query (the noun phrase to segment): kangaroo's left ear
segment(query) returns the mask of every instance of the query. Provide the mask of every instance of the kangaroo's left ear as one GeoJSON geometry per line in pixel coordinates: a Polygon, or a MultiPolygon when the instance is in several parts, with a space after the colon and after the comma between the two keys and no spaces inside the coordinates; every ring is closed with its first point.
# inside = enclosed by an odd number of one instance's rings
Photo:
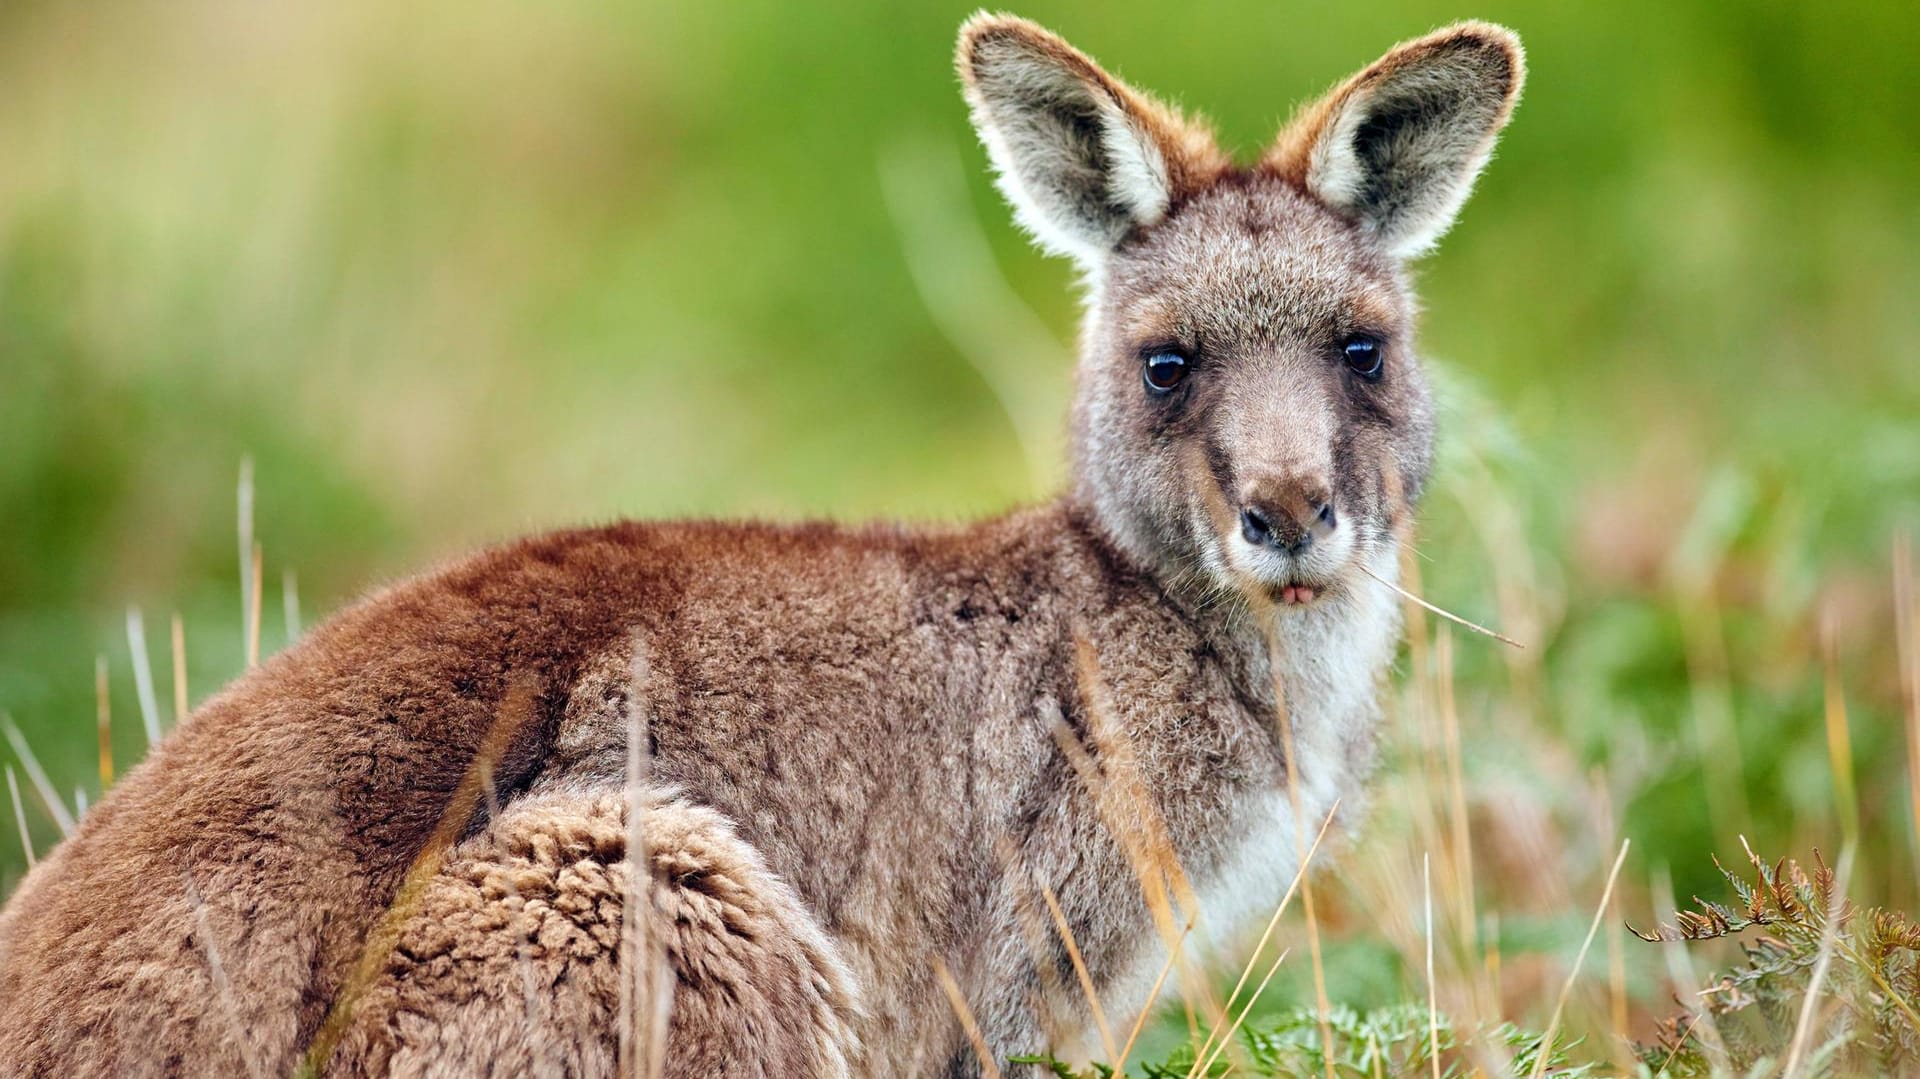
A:
{"type": "Polygon", "coordinates": [[[1327,205],[1364,223],[1393,255],[1404,258],[1427,252],[1450,226],[1490,155],[1496,136],[1508,120],[1524,80],[1524,56],[1518,37],[1502,26],[1466,21],[1398,46],[1303,112],[1282,134],[1264,160],[1267,167],[1298,182],[1327,205]]]}

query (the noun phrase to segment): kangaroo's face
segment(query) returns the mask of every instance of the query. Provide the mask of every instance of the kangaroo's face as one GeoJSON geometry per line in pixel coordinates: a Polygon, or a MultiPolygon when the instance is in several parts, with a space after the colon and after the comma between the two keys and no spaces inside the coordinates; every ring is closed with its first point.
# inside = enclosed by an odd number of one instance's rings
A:
{"type": "Polygon", "coordinates": [[[1284,604],[1307,604],[1347,584],[1356,562],[1390,548],[1395,529],[1424,483],[1431,458],[1432,408],[1412,342],[1413,305],[1402,264],[1430,247],[1451,223],[1519,93],[1522,65],[1517,41],[1501,28],[1467,23],[1400,46],[1301,114],[1255,167],[1236,167],[1215,148],[1211,135],[1121,84],[1056,37],[1022,20],[980,16],[962,29],[960,63],[976,122],[1019,219],[1046,248],[1076,257],[1091,282],[1073,425],[1078,485],[1105,529],[1130,553],[1167,575],[1262,592],[1284,604]]]}
{"type": "Polygon", "coordinates": [[[1390,541],[1398,499],[1417,489],[1427,470],[1432,430],[1426,386],[1410,347],[1410,306],[1394,262],[1354,226],[1279,179],[1257,176],[1209,188],[1113,252],[1102,278],[1081,364],[1077,439],[1082,473],[1102,512],[1143,553],[1265,588],[1283,603],[1308,602],[1342,581],[1353,560],[1390,541]]]}

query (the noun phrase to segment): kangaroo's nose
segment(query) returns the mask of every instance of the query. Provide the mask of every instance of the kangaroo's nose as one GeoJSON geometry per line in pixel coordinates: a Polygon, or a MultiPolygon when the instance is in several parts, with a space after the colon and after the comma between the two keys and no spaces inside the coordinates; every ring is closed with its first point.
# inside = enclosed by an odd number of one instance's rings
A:
{"type": "Polygon", "coordinates": [[[1277,485],[1274,490],[1258,490],[1243,502],[1239,517],[1242,536],[1250,544],[1295,554],[1303,553],[1318,539],[1325,539],[1338,524],[1330,491],[1320,484],[1277,485]]]}

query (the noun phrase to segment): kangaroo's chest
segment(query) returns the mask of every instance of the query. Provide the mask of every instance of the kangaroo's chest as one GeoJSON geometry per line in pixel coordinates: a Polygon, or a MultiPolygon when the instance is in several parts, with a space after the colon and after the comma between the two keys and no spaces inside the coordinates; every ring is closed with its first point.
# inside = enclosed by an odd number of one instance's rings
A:
{"type": "MultiPolygon", "coordinates": [[[[1237,718],[1272,728],[1288,722],[1290,731],[1274,730],[1279,768],[1220,792],[1207,817],[1184,836],[1198,919],[1182,953],[1205,966],[1240,966],[1311,852],[1309,869],[1326,864],[1331,839],[1363,813],[1380,716],[1379,689],[1398,641],[1398,610],[1384,589],[1282,623],[1265,676],[1272,679],[1275,695],[1261,702],[1284,701],[1284,707],[1248,708],[1237,718]],[[1330,843],[1312,851],[1324,828],[1330,843]]],[[[1142,1008],[1168,956],[1165,943],[1154,929],[1142,926],[1137,950],[1111,983],[1116,1012],[1142,1008]]]]}

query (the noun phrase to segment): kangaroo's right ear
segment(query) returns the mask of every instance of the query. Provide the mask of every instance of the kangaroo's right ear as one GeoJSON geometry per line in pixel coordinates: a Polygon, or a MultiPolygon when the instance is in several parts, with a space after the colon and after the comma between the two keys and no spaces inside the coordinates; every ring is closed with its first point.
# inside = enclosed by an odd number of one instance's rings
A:
{"type": "Polygon", "coordinates": [[[1471,190],[1515,104],[1524,78],[1524,54],[1513,32],[1488,23],[1465,22],[1398,46],[1301,114],[1265,158],[1268,167],[1294,180],[1329,206],[1351,216],[1375,234],[1392,254],[1406,259],[1424,252],[1447,230],[1471,190]]]}
{"type": "Polygon", "coordinates": [[[1012,16],[981,13],[966,21],[960,32],[957,61],[974,124],[994,163],[1000,188],[1014,208],[1017,220],[1049,252],[1070,255],[1091,270],[1133,229],[1158,222],[1178,199],[1225,166],[1209,134],[1124,85],[1060,38],[1033,23],[1012,16]]]}

